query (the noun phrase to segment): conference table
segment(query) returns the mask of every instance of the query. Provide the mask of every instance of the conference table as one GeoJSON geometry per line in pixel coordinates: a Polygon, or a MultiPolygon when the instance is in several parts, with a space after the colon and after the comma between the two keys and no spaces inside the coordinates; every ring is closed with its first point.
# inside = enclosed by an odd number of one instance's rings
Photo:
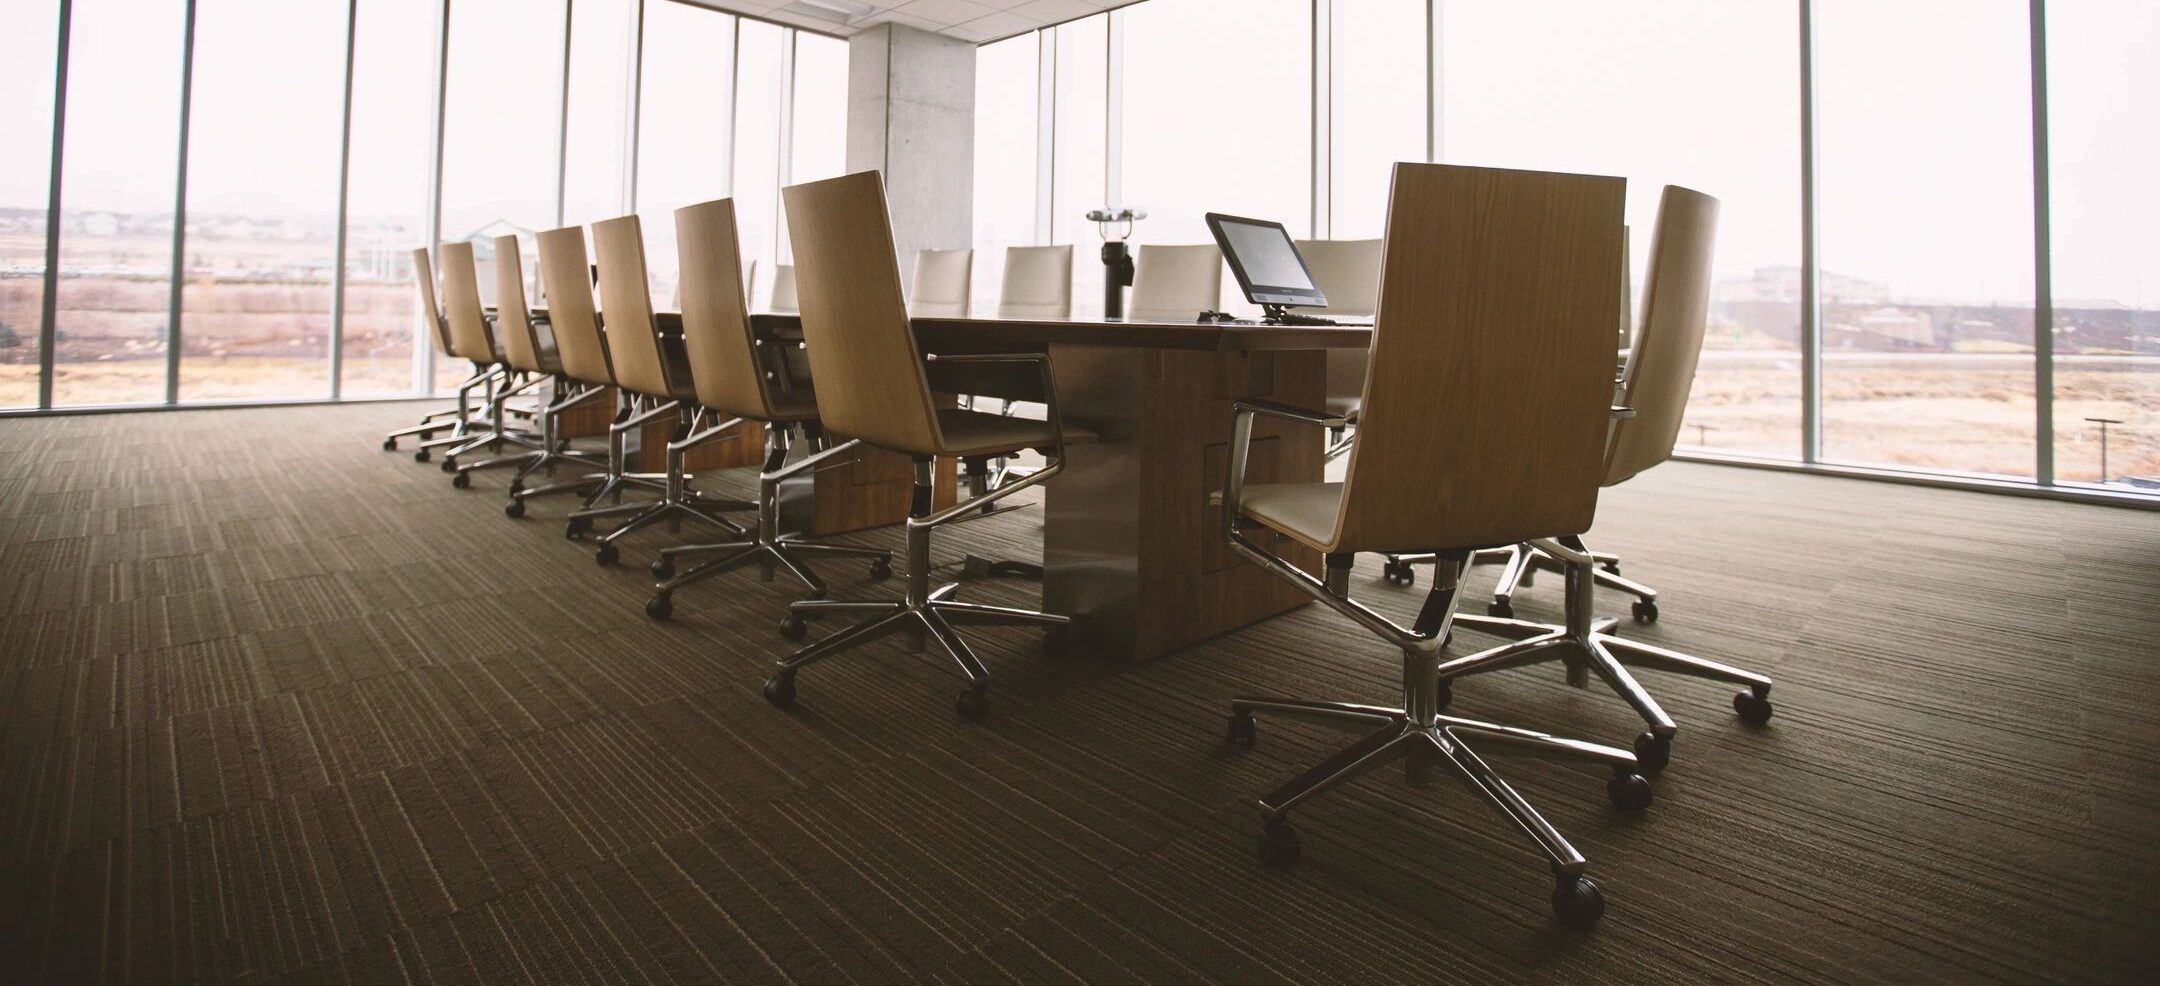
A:
{"type": "MultiPolygon", "coordinates": [[[[1240,559],[1223,544],[1212,498],[1226,475],[1232,401],[1257,397],[1308,407],[1324,407],[1325,349],[1366,347],[1370,327],[1130,320],[918,317],[912,320],[919,347],[926,353],[1048,352],[1062,420],[1092,437],[1067,444],[1065,470],[1043,488],[1043,607],[1075,619],[1068,647],[1125,660],[1148,660],[1309,602],[1297,588],[1240,559]]],[[[1250,483],[1321,480],[1326,434],[1311,426],[1263,416],[1257,420],[1247,473],[1250,483]]],[[[1009,378],[984,377],[971,365],[964,391],[976,396],[1039,400],[1036,370],[1023,366],[1009,378]]],[[[801,340],[795,315],[757,314],[751,320],[758,336],[783,344],[801,340]]],[[[932,360],[932,388],[951,391],[964,385],[941,380],[932,360]]],[[[1317,571],[1319,556],[1307,551],[1298,561],[1317,571]]],[[[663,316],[662,331],[680,328],[663,316]]]]}

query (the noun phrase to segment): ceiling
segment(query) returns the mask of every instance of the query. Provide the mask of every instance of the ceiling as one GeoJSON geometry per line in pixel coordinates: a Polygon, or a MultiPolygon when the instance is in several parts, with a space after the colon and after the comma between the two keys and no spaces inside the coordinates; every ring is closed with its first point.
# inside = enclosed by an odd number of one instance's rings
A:
{"type": "Polygon", "coordinates": [[[884,22],[897,23],[979,44],[998,40],[1132,3],[1139,0],[694,0],[702,5],[845,37],[884,22]]]}

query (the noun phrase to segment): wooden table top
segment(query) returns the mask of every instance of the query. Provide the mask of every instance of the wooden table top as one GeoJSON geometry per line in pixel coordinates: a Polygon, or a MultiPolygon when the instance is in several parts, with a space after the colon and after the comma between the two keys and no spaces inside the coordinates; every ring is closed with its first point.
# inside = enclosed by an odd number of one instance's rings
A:
{"type": "MultiPolygon", "coordinates": [[[[1368,347],[1372,329],[1365,325],[1318,326],[1124,319],[1031,319],[980,317],[916,317],[911,320],[920,343],[932,345],[1000,343],[1040,346],[1054,343],[1195,351],[1299,351],[1368,347]]],[[[792,313],[756,313],[751,316],[754,331],[762,335],[799,335],[799,315],[792,313]]],[[[663,332],[680,332],[680,312],[654,311],[663,332]]],[[[547,308],[533,308],[534,318],[546,318],[547,308]]]]}

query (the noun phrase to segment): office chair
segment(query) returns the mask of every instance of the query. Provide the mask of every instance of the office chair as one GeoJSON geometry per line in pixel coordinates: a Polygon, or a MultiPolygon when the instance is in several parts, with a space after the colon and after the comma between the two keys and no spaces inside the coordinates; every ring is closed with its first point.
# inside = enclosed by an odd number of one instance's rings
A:
{"type": "Polygon", "coordinates": [[[1006,248],[998,312],[999,318],[1036,318],[1069,319],[1072,311],[1072,245],[1050,246],[1011,246],[1006,248]]]}
{"type": "Polygon", "coordinates": [[[1364,418],[1342,482],[1244,484],[1255,416],[1263,414],[1330,427],[1341,418],[1266,401],[1236,402],[1220,518],[1229,547],[1399,649],[1403,668],[1401,707],[1282,698],[1239,697],[1231,703],[1230,739],[1242,747],[1255,742],[1259,712],[1372,728],[1367,736],[1261,799],[1261,856],[1277,866],[1294,861],[1301,850],[1286,815],[1298,804],[1376,766],[1401,758],[1413,782],[1442,766],[1523,830],[1547,857],[1556,883],[1551,905],[1563,920],[1588,925],[1603,912],[1603,894],[1583,874],[1585,858],[1485,763],[1478,750],[1590,762],[1609,768],[1608,797],[1617,808],[1640,809],[1652,795],[1632,753],[1623,749],[1445,715],[1435,671],[1455,620],[1462,563],[1471,549],[1589,527],[1597,499],[1594,457],[1610,420],[1610,364],[1601,351],[1617,301],[1623,179],[1424,164],[1396,164],[1370,374],[1360,399],[1364,418]],[[1356,552],[1399,552],[1418,544],[1439,553],[1434,584],[1414,623],[1406,628],[1349,597],[1349,575],[1356,552]],[[1325,577],[1317,578],[1270,548],[1278,535],[1324,554],[1325,577]]]}
{"type": "Polygon", "coordinates": [[[799,302],[795,266],[775,263],[774,268],[774,275],[767,308],[769,312],[793,314],[799,311],[799,302]]]}
{"type": "Polygon", "coordinates": [[[677,209],[675,219],[681,270],[684,341],[698,404],[715,415],[729,418],[713,429],[731,429],[747,419],[764,423],[767,453],[760,477],[757,526],[748,539],[716,544],[664,547],[651,568],[657,583],[645,611],[656,620],[670,618],[673,593],[683,586],[754,562],[760,565],[764,579],[771,580],[775,566],[783,567],[806,585],[813,596],[822,597],[827,588],[798,555],[821,554],[870,558],[872,578],[889,577],[891,551],[812,542],[780,534],[778,516],[779,484],[831,460],[855,455],[861,443],[853,439],[788,464],[792,429],[817,423],[815,395],[801,387],[791,389],[775,354],[751,330],[742,280],[734,202],[723,199],[677,209]],[[676,575],[678,557],[717,554],[722,555],[676,575]]]}
{"type": "Polygon", "coordinates": [[[909,313],[916,316],[964,317],[969,314],[973,249],[962,248],[949,250],[924,249],[918,251],[908,299],[909,313]]]}
{"type": "Polygon", "coordinates": [[[683,458],[691,448],[736,437],[732,426],[703,427],[708,416],[697,404],[691,368],[682,349],[664,341],[651,304],[641,222],[635,214],[593,223],[592,234],[599,261],[599,286],[607,317],[602,321],[618,389],[632,405],[622,424],[641,427],[645,421],[674,415],[677,424],[665,451],[664,481],[659,500],[597,506],[598,492],[588,499],[587,507],[570,514],[566,533],[574,539],[582,537],[592,520],[629,513],[629,518],[595,540],[595,561],[605,567],[619,558],[616,542],[629,533],[659,521],[701,520],[737,537],[748,532],[719,514],[720,510],[752,510],[753,504],[718,499],[689,488],[683,458]]]}
{"type": "Polygon", "coordinates": [[[782,631],[799,640],[805,618],[844,613],[866,614],[863,621],[801,649],[782,661],[763,687],[767,700],[783,708],[794,700],[796,675],[811,663],[901,630],[926,631],[970,679],[955,706],[962,717],[975,720],[987,712],[988,673],[956,628],[968,625],[1015,625],[1063,628],[1070,622],[1063,616],[957,601],[957,583],[930,587],[930,533],[943,524],[977,517],[982,506],[1055,477],[1062,467],[1064,440],[1046,353],[941,355],[935,361],[960,366],[1030,363],[1038,370],[1049,417],[1043,421],[936,407],[906,311],[880,174],[870,171],[782,189],[801,287],[802,323],[820,417],[827,429],[913,459],[915,496],[906,527],[906,590],[902,600],[877,602],[815,600],[796,602],[782,631]],[[1030,476],[942,509],[933,509],[932,463],[940,455],[976,462],[1029,447],[1044,453],[1048,464],[1030,476]]]}
{"type": "MultiPolygon", "coordinates": [[[[1678,186],[1665,187],[1651,253],[1642,323],[1617,399],[1636,413],[1617,422],[1590,461],[1607,488],[1667,459],[1678,433],[1706,322],[1718,199],[1678,186]]],[[[1565,577],[1565,627],[1551,627],[1506,620],[1465,622],[1472,630],[1498,626],[1505,635],[1522,638],[1493,649],[1448,661],[1437,669],[1445,697],[1455,679],[1472,674],[1553,660],[1565,661],[1569,684],[1583,686],[1592,671],[1634,708],[1650,727],[1635,740],[1635,751],[1647,771],[1661,770],[1669,761],[1675,724],[1628,670],[1635,666],[1744,685],[1732,700],[1736,713],[1745,721],[1759,726],[1772,716],[1771,679],[1757,673],[1611,635],[1593,617],[1595,587],[1603,574],[1599,558],[1584,547],[1579,529],[1514,541],[1523,546],[1501,581],[1504,592],[1523,568],[1528,551],[1557,563],[1565,577]]]]}
{"type": "Polygon", "coordinates": [[[462,489],[469,485],[471,471],[511,464],[518,468],[509,485],[509,498],[504,511],[513,518],[522,516],[524,480],[536,470],[546,468],[551,474],[556,462],[591,462],[592,453],[570,448],[560,432],[560,415],[606,394],[607,381],[585,382],[566,372],[557,348],[543,343],[526,302],[519,237],[510,234],[494,239],[497,305],[495,327],[508,367],[523,378],[505,396],[533,390],[547,383],[546,403],[537,409],[540,430],[538,447],[506,456],[458,465],[452,484],[462,489]]]}
{"type": "MultiPolygon", "coordinates": [[[[1382,241],[1378,239],[1352,240],[1300,240],[1295,243],[1328,303],[1324,316],[1369,317],[1376,311],[1382,241]]],[[[1348,451],[1349,431],[1355,426],[1369,360],[1368,349],[1326,349],[1326,410],[1348,422],[1346,428],[1333,430],[1325,458],[1331,461],[1348,451]]]]}
{"type": "Polygon", "coordinates": [[[1214,309],[1221,305],[1221,282],[1222,262],[1219,249],[1212,243],[1187,245],[1142,244],[1137,254],[1134,280],[1127,315],[1134,320],[1193,321],[1202,311],[1214,309]]]}
{"type": "MultiPolygon", "coordinates": [[[[441,469],[469,482],[470,469],[460,469],[459,456],[485,448],[496,451],[508,442],[536,448],[538,436],[510,428],[506,422],[510,409],[509,398],[531,383],[524,373],[511,365],[501,339],[495,333],[480,297],[473,244],[465,240],[440,245],[444,312],[453,354],[490,370],[490,382],[484,402],[486,419],[484,426],[468,434],[465,442],[451,446],[442,454],[441,469]]],[[[493,468],[511,465],[511,457],[495,457],[473,465],[477,468],[493,468]]],[[[422,451],[432,445],[424,442],[422,451]]]]}
{"type": "MultiPolygon", "coordinates": [[[[415,453],[415,461],[426,462],[431,458],[430,446],[462,444],[469,427],[470,412],[476,407],[469,395],[473,388],[486,386],[494,376],[493,371],[476,366],[474,374],[457,387],[458,402],[455,406],[427,413],[418,424],[390,432],[383,438],[382,447],[385,452],[398,450],[398,438],[416,436],[423,444],[415,453]],[[439,440],[435,439],[435,432],[449,430],[449,435],[439,440]]],[[[411,254],[420,311],[433,330],[431,337],[439,355],[453,356],[446,320],[437,302],[434,275],[428,252],[425,248],[418,248],[411,254]]]]}

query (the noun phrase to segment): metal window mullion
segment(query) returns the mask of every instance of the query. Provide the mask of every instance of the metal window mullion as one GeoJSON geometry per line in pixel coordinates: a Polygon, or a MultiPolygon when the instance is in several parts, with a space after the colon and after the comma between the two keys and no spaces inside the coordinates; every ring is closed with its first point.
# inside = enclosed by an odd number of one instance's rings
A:
{"type": "Polygon", "coordinates": [[[1443,50],[1441,0],[1426,0],[1426,63],[1425,67],[1426,129],[1425,157],[1428,162],[1439,162],[1441,158],[1444,113],[1441,62],[1443,50]]]}
{"type": "Polygon", "coordinates": [[[1311,154],[1311,172],[1309,178],[1309,237],[1326,240],[1332,233],[1332,154],[1333,150],[1332,101],[1333,86],[1332,53],[1333,0],[1312,0],[1310,50],[1311,54],[1309,99],[1311,112],[1309,142],[1311,154]]]}
{"type": "Polygon", "coordinates": [[[566,220],[567,173],[567,144],[570,97],[570,81],[575,0],[565,0],[564,33],[559,91],[559,102],[555,226],[562,227],[566,220]]]}
{"type": "Polygon", "coordinates": [[[1797,0],[1799,14],[1801,235],[1800,328],[1802,405],[1801,414],[1802,462],[1818,463],[1822,452],[1822,357],[1820,341],[1820,287],[1817,228],[1817,162],[1813,0],[1797,0]]]}
{"type": "Polygon", "coordinates": [[[43,272],[39,330],[38,409],[44,410],[52,408],[59,265],[61,201],[72,6],[72,0],[60,0],[56,34],[55,85],[48,179],[48,207],[46,219],[45,268],[43,272]]]}
{"type": "Polygon", "coordinates": [[[1057,27],[1038,31],[1036,178],[1032,242],[1037,245],[1049,245],[1054,239],[1057,53],[1057,27]]]}
{"type": "Polygon", "coordinates": [[[197,7],[196,0],[187,0],[184,17],[183,54],[173,229],[166,334],[166,364],[164,404],[177,404],[180,354],[183,344],[182,322],[185,279],[185,235],[187,188],[192,104],[192,89],[197,7]]]}
{"type": "Polygon", "coordinates": [[[1124,10],[1112,10],[1106,25],[1105,78],[1104,205],[1113,208],[1123,207],[1122,171],[1123,151],[1123,74],[1124,62],[1122,48],[1124,10]]]}
{"type": "Polygon", "coordinates": [[[785,225],[779,214],[782,208],[780,189],[792,181],[792,150],[796,89],[796,49],[799,32],[784,28],[784,42],[781,49],[780,83],[779,87],[778,146],[776,150],[775,195],[776,210],[772,233],[772,260],[776,265],[782,255],[781,246],[785,225]]]}
{"type": "Polygon", "coordinates": [[[738,146],[736,135],[739,113],[739,94],[742,88],[743,73],[742,52],[742,38],[739,19],[730,19],[731,41],[731,75],[726,108],[725,151],[721,156],[723,168],[723,187],[730,198],[735,197],[734,179],[736,175],[735,156],[738,146]]]}
{"type": "MultiPolygon", "coordinates": [[[[441,0],[435,68],[434,101],[430,131],[429,208],[427,222],[427,239],[431,253],[438,255],[442,237],[442,218],[445,130],[447,111],[447,80],[452,0],[441,0]]],[[[438,312],[426,312],[423,321],[415,323],[414,339],[416,373],[415,391],[432,395],[434,391],[436,345],[431,337],[438,312]],[[423,325],[429,329],[428,334],[421,331],[423,325]]]]}
{"type": "Polygon", "coordinates": [[[646,16],[646,0],[637,0],[633,36],[633,48],[630,71],[629,111],[626,124],[627,161],[625,175],[624,214],[634,214],[637,210],[639,161],[641,137],[643,63],[646,16]]]}
{"type": "Polygon", "coordinates": [[[358,0],[347,0],[347,35],[345,49],[341,134],[331,306],[331,324],[328,369],[330,398],[337,401],[342,395],[342,357],[347,275],[349,201],[357,15],[358,0]]]}
{"type": "Polygon", "coordinates": [[[2045,0],[2029,0],[2031,59],[2033,168],[2034,252],[2035,283],[2034,288],[2035,482],[2043,487],[2055,485],[2054,442],[2054,320],[2052,286],[2052,249],[2050,193],[2051,171],[2049,139],[2045,0]]]}

